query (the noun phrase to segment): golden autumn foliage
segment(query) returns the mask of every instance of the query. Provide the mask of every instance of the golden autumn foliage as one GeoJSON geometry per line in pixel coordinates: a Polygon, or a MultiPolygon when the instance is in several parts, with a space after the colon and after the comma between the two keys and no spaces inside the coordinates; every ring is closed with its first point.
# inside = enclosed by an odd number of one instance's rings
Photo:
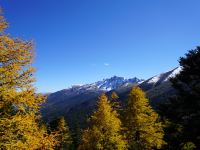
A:
{"type": "Polygon", "coordinates": [[[113,91],[111,94],[111,104],[112,108],[118,112],[121,108],[119,100],[119,98],[116,92],[113,91]]]}
{"type": "Polygon", "coordinates": [[[124,139],[120,132],[121,132],[121,122],[118,118],[118,115],[116,111],[112,109],[112,108],[108,100],[106,95],[102,95],[99,99],[99,101],[97,105],[97,109],[92,116],[90,120],[90,127],[83,132],[82,140],[82,144],[79,147],[80,150],[104,150],[102,149],[111,150],[123,150],[127,149],[126,141],[124,139]]]}
{"type": "Polygon", "coordinates": [[[125,122],[124,122],[126,129],[127,138],[129,146],[130,149],[137,150],[145,150],[160,149],[165,143],[163,140],[164,133],[162,124],[159,122],[159,118],[157,113],[153,110],[149,104],[149,102],[145,95],[145,94],[139,87],[135,86],[131,91],[129,95],[128,104],[127,108],[125,111],[125,122]]]}
{"type": "Polygon", "coordinates": [[[33,58],[33,46],[32,42],[22,40],[17,38],[13,38],[5,34],[4,29],[8,26],[3,16],[0,16],[0,149],[15,150],[27,149],[31,150],[36,149],[53,149],[56,142],[54,135],[49,135],[45,129],[39,126],[39,121],[38,110],[45,97],[38,94],[35,94],[35,90],[32,84],[34,80],[33,74],[34,70],[31,66],[33,58]]]}
{"type": "Polygon", "coordinates": [[[111,94],[111,99],[117,101],[119,98],[116,92],[113,91],[111,94]]]}
{"type": "MultiPolygon", "coordinates": [[[[6,21],[5,22],[5,18],[1,15],[0,16],[0,30],[1,34],[4,30],[5,29],[6,29],[8,25],[6,21]]],[[[2,14],[2,8],[0,8],[0,14],[2,14]]]]}
{"type": "Polygon", "coordinates": [[[70,149],[71,143],[72,145],[72,140],[70,134],[69,128],[66,122],[65,121],[64,117],[61,117],[58,122],[58,125],[57,130],[58,134],[57,137],[56,137],[59,142],[60,143],[58,143],[56,148],[60,150],[64,150],[64,149],[66,150],[70,149]]]}

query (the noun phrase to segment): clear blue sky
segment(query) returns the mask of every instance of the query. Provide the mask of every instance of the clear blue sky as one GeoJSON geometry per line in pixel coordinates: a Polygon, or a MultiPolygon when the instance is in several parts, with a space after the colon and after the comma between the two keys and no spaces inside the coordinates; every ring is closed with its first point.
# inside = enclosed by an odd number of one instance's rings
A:
{"type": "Polygon", "coordinates": [[[68,87],[73,84],[88,83],[92,82],[115,75],[122,76],[127,78],[136,76],[136,77],[146,79],[156,74],[170,70],[178,65],[177,61],[179,57],[184,55],[188,50],[196,47],[200,42],[200,13],[199,8],[200,4],[200,0],[106,0],[0,0],[0,4],[4,9],[4,13],[10,25],[8,32],[12,35],[34,40],[36,45],[36,57],[34,65],[37,69],[37,79],[36,86],[40,92],[50,92],[60,90],[68,87]]]}

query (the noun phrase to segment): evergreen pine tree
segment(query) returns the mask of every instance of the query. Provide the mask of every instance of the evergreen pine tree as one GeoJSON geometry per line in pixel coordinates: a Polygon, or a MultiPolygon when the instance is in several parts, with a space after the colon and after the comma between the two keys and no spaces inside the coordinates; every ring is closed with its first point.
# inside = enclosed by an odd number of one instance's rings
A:
{"type": "Polygon", "coordinates": [[[18,38],[13,38],[8,35],[4,33],[4,29],[8,26],[3,16],[0,16],[0,149],[31,149],[53,149],[56,142],[53,134],[49,135],[45,129],[39,126],[39,121],[38,110],[45,97],[38,94],[35,94],[35,90],[32,84],[34,80],[33,75],[34,70],[31,66],[33,58],[33,46],[32,42],[24,41],[18,38]]]}
{"type": "Polygon", "coordinates": [[[149,104],[148,100],[145,95],[145,94],[139,87],[135,86],[131,91],[129,95],[128,103],[127,108],[125,111],[125,120],[124,124],[126,129],[126,133],[129,146],[129,149],[138,150],[143,150],[160,149],[165,142],[163,140],[164,133],[162,128],[162,124],[159,122],[159,118],[157,113],[153,110],[149,104]]]}
{"type": "Polygon", "coordinates": [[[82,144],[79,147],[80,150],[98,150],[102,149],[111,150],[125,150],[126,148],[126,142],[120,132],[121,132],[121,122],[118,118],[118,115],[116,111],[112,109],[106,95],[104,93],[99,99],[99,101],[97,105],[97,109],[92,116],[90,120],[90,127],[83,132],[82,140],[82,144]]]}
{"type": "MultiPolygon", "coordinates": [[[[185,57],[181,57],[179,61],[180,65],[182,68],[181,72],[174,78],[171,79],[172,85],[176,90],[177,91],[177,95],[176,96],[171,98],[169,104],[165,106],[165,112],[163,112],[166,116],[168,118],[173,122],[172,126],[169,127],[171,128],[175,128],[174,126],[178,124],[183,129],[180,131],[176,130],[172,135],[177,134],[179,135],[178,141],[173,145],[189,145],[186,143],[192,143],[197,147],[195,148],[200,149],[200,94],[200,47],[197,47],[197,48],[188,52],[185,57]]],[[[171,135],[168,140],[169,140],[170,143],[173,143],[173,138],[171,135]]]]}

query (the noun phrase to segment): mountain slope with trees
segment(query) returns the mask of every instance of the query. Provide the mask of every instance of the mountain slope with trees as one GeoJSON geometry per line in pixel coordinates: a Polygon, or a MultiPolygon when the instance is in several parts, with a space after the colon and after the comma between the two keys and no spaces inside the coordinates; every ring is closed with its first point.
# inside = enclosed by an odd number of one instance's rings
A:
{"type": "Polygon", "coordinates": [[[46,104],[45,102],[46,97],[41,94],[37,94],[33,84],[35,80],[34,75],[34,69],[32,66],[33,56],[33,42],[11,37],[9,34],[5,33],[8,24],[2,15],[0,15],[0,149],[11,150],[17,149],[30,150],[53,150],[59,149],[72,150],[76,149],[85,150],[91,149],[98,150],[104,149],[111,150],[117,149],[122,150],[131,149],[135,150],[170,149],[191,150],[200,149],[200,47],[189,51],[185,56],[180,58],[179,62],[181,67],[176,68],[168,72],[153,77],[145,81],[138,80],[137,78],[127,79],[115,77],[90,84],[79,86],[75,86],[69,89],[63,90],[50,95],[46,104]],[[43,118],[41,117],[40,110],[43,114],[43,118]],[[49,108],[50,112],[46,112],[49,108]],[[45,107],[42,110],[41,106],[45,107]]]}

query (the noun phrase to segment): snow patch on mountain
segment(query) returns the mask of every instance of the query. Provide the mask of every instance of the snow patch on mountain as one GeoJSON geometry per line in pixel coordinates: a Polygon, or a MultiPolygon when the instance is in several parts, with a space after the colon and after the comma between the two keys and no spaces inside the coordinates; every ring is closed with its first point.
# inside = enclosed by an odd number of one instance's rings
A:
{"type": "Polygon", "coordinates": [[[153,85],[157,84],[161,84],[161,83],[169,81],[171,77],[172,79],[174,77],[178,74],[179,74],[182,69],[181,67],[178,67],[170,71],[163,73],[162,73],[151,78],[143,82],[144,83],[149,84],[153,84],[153,85]]]}
{"type": "Polygon", "coordinates": [[[181,72],[182,68],[183,67],[178,66],[180,67],[175,68],[170,75],[169,74],[167,78],[166,76],[166,79],[163,81],[167,81],[171,78],[175,78],[174,77],[181,72]]]}
{"type": "Polygon", "coordinates": [[[160,80],[160,76],[162,75],[158,75],[153,77],[146,83],[151,83],[149,84],[154,83],[155,83],[159,81],[160,80]]]}

